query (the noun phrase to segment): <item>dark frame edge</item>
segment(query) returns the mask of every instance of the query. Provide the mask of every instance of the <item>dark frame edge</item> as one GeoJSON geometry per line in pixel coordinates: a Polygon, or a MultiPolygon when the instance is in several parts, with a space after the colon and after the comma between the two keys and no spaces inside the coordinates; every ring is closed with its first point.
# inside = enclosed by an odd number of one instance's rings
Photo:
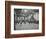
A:
{"type": "MultiPolygon", "coordinates": [[[[42,6],[44,11],[43,11],[43,18],[42,18],[42,21],[44,21],[42,22],[43,24],[42,30],[43,30],[41,35],[38,35],[38,36],[45,36],[45,3],[42,3],[42,6]],[[43,22],[44,22],[44,23],[43,22]]],[[[6,9],[7,7],[6,7],[6,3],[8,3],[9,2],[10,3],[11,1],[10,2],[9,1],[5,1],[5,38],[16,38],[15,35],[13,35],[14,37],[11,36],[10,34],[8,34],[8,32],[6,31],[6,9]]],[[[29,36],[29,37],[35,37],[35,36],[29,36]]],[[[25,36],[25,37],[28,37],[28,36],[25,36]]],[[[33,2],[34,3],[34,2],[33,2]]],[[[37,35],[36,36],[37,36],[37,35]]],[[[23,37],[23,36],[22,36],[23,37]]],[[[17,38],[18,38],[18,37],[17,38]]]]}

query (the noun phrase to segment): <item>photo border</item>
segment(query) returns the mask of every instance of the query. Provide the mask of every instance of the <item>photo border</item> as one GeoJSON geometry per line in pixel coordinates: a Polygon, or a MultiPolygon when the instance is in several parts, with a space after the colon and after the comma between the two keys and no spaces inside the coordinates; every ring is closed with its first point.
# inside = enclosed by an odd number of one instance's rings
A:
{"type": "Polygon", "coordinates": [[[41,33],[42,31],[42,7],[38,6],[27,6],[15,5],[11,5],[11,34],[21,34],[25,33],[23,34],[28,33],[39,33],[37,32],[41,33]],[[18,8],[19,9],[23,9],[21,8],[26,9],[39,9],[39,29],[35,29],[31,30],[33,29],[29,30],[20,30],[22,31],[18,30],[14,30],[14,26],[13,28],[14,24],[14,8],[17,9],[18,8]],[[40,17],[40,15],[41,15],[41,16],[40,17]]]}
{"type": "Polygon", "coordinates": [[[5,1],[5,38],[10,38],[23,37],[29,37],[40,36],[44,36],[45,34],[45,4],[44,3],[40,3],[30,2],[23,2],[11,1],[5,1]],[[25,34],[10,34],[11,32],[11,5],[17,5],[30,6],[41,6],[42,8],[42,33],[31,33],[27,34],[29,33],[25,34]]]}

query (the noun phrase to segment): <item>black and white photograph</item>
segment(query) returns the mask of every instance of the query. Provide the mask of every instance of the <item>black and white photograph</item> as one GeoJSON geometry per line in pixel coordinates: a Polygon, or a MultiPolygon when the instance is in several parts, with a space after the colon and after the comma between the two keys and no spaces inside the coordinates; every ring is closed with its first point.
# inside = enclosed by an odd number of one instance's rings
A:
{"type": "Polygon", "coordinates": [[[46,4],[42,3],[30,2],[21,2],[17,1],[19,2],[15,1],[6,1],[5,4],[5,37],[8,38],[13,38],[26,37],[31,37],[40,36],[44,36],[45,34],[45,6],[44,5],[46,4]]]}
{"type": "Polygon", "coordinates": [[[39,28],[39,9],[22,9],[14,8],[14,30],[38,30],[39,28]]]}

